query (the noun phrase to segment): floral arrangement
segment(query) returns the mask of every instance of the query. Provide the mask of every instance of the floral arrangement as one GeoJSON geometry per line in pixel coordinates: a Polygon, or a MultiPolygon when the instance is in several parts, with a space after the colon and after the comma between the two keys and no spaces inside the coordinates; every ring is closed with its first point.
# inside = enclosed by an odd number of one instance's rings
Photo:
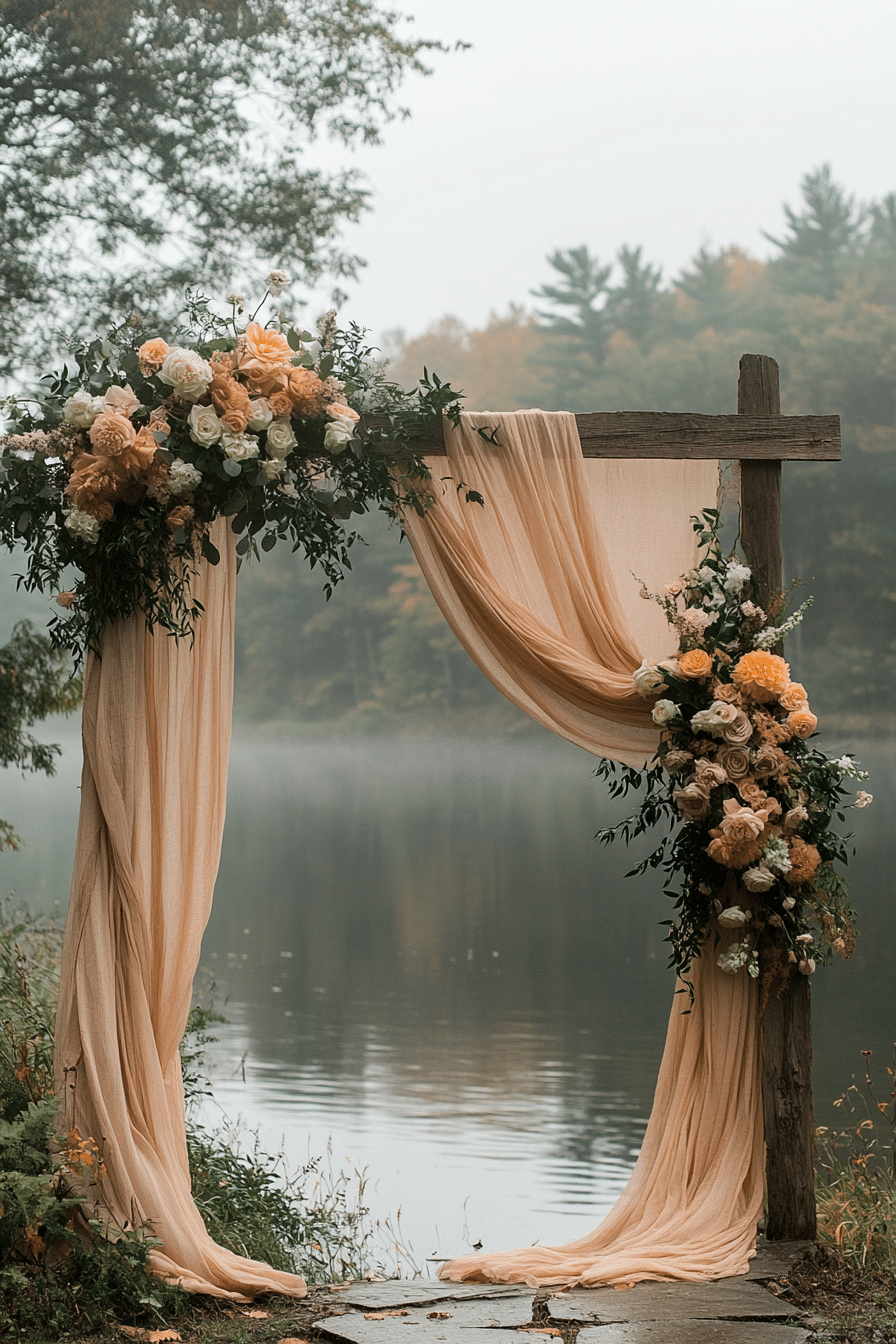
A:
{"type": "MultiPolygon", "coordinates": [[[[844,782],[868,779],[851,755],[832,760],[810,742],[817,725],[804,685],[791,680],[788,663],[774,650],[803,617],[808,601],[789,620],[782,620],[787,594],[777,594],[763,610],[753,599],[751,570],[734,556],[723,557],[719,541],[719,513],[708,509],[694,523],[702,550],[699,566],[655,596],[642,589],[642,596],[660,603],[680,642],[676,656],[654,665],[645,660],[632,677],[635,690],[653,704],[652,718],[663,732],[655,764],[643,772],[604,762],[596,774],[610,780],[614,797],[644,787],[639,812],[598,833],[599,840],[630,839],[666,819],[673,831],[633,872],[660,866],[678,886],[669,889],[679,913],[670,926],[671,961],[683,979],[714,928],[718,964],[725,972],[762,976],[764,994],[796,973],[811,975],[817,964],[854,951],[856,934],[846,883],[834,864],[847,862],[845,839],[830,828],[833,814],[844,820],[844,782]],[[734,931],[732,943],[719,952],[719,929],[734,931]]],[[[861,789],[850,806],[863,809],[873,798],[861,789]]]]}
{"type": "Polygon", "coordinates": [[[186,324],[164,337],[146,332],[135,318],[100,340],[71,346],[77,368],[42,378],[40,392],[3,403],[13,431],[0,438],[0,540],[9,548],[23,544],[29,560],[23,586],[55,595],[58,611],[49,621],[52,639],[80,660],[85,648],[97,650],[104,622],[142,610],[148,623],[187,636],[201,611],[190,595],[190,577],[200,556],[215,565],[220,557],[209,537],[209,524],[220,515],[231,519],[239,558],[287,540],[323,570],[327,595],[349,565],[348,549],[356,538],[342,523],[374,505],[398,514],[406,505],[422,510],[430,500],[426,464],[408,447],[412,433],[434,417],[459,415],[457,393],[427,373],[413,394],[389,383],[357,326],[340,332],[332,312],[320,322],[316,336],[276,317],[263,326],[256,320],[263,303],[279,296],[289,281],[284,272],[272,271],[262,303],[246,321],[243,295],[228,295],[229,317],[214,314],[206,297],[187,291],[186,324]],[[376,411],[380,429],[362,431],[360,411],[376,411]]]}

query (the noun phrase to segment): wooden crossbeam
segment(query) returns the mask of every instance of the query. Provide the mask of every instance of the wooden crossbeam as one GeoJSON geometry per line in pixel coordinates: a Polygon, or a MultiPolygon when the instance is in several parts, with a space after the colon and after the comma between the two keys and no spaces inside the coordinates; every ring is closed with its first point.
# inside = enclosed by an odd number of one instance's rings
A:
{"type": "MultiPolygon", "coordinates": [[[[576,414],[576,420],[584,458],[642,458],[754,460],[841,460],[840,421],[837,415],[815,416],[791,416],[755,414],[709,415],[685,413],[631,411],[627,412],[576,414]]],[[[417,451],[433,456],[446,455],[442,423],[419,428],[412,444],[417,451]]],[[[387,423],[383,417],[366,416],[365,428],[384,428],[387,423]]],[[[386,453],[389,445],[374,445],[386,453]]]]}
{"type": "MultiPolygon", "coordinates": [[[[740,537],[754,576],[760,603],[782,587],[781,464],[783,460],[841,460],[839,416],[782,416],[780,410],[778,365],[769,356],[747,354],[741,358],[736,416],[659,412],[588,413],[575,415],[584,458],[740,460],[740,537]]],[[[772,994],[762,1017],[762,1082],[766,1143],[767,1234],[771,1240],[814,1240],[816,1233],[814,1182],[814,1133],[811,1082],[810,988],[807,978],[799,977],[779,995],[772,994]]],[[[428,457],[446,455],[442,423],[414,426],[411,447],[428,457]]],[[[385,417],[368,416],[364,429],[384,429],[389,424],[385,417]]],[[[395,450],[387,442],[370,446],[385,454],[395,450]]]]}

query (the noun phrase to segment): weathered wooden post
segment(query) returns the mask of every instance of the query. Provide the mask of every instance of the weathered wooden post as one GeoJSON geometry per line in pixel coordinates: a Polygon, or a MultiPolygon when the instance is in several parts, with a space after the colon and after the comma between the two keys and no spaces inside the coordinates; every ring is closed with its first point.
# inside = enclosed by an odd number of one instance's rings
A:
{"type": "MultiPolygon", "coordinates": [[[[814,1162],[815,1148],[811,1075],[812,1052],[810,978],[797,975],[781,993],[771,992],[762,1020],[762,1083],[766,1149],[767,1236],[770,1240],[815,1239],[817,1229],[814,1162]]],[[[783,586],[781,519],[781,460],[741,460],[740,536],[757,584],[760,605],[783,586]]],[[[745,355],[741,358],[738,388],[738,414],[780,417],[779,367],[769,356],[745,355]]]]}

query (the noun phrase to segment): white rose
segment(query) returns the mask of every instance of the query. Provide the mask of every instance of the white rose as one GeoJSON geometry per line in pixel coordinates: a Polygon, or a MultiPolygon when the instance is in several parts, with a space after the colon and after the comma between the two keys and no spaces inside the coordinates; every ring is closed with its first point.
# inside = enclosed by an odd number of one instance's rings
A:
{"type": "Polygon", "coordinates": [[[84,511],[72,508],[65,519],[65,526],[73,535],[81,538],[90,544],[95,543],[98,538],[101,525],[99,520],[84,511]]]}
{"type": "Polygon", "coordinates": [[[297,442],[289,417],[273,419],[268,428],[266,440],[267,452],[271,457],[281,459],[285,458],[291,449],[296,446],[297,442]]]}
{"type": "Polygon", "coordinates": [[[210,406],[200,406],[194,404],[189,414],[190,436],[199,445],[207,447],[219,440],[225,427],[223,422],[219,418],[214,408],[210,406]]]}
{"type": "Polygon", "coordinates": [[[677,717],[679,712],[677,706],[670,699],[660,699],[655,703],[651,716],[653,721],[658,725],[662,726],[677,717]]]}
{"type": "Polygon", "coordinates": [[[752,577],[750,568],[739,563],[729,561],[722,585],[726,592],[733,594],[739,592],[745,584],[752,577]]]}
{"type": "Polygon", "coordinates": [[[197,352],[181,347],[175,347],[166,355],[158,374],[161,381],[172,387],[176,395],[184,400],[194,402],[205,392],[213,379],[213,372],[210,366],[197,352]]]}
{"type": "Polygon", "coordinates": [[[684,583],[681,579],[677,579],[665,585],[665,591],[672,596],[676,596],[681,593],[684,587],[684,583]]]}
{"type": "Polygon", "coordinates": [[[222,433],[221,444],[225,456],[235,461],[247,461],[259,457],[259,446],[258,439],[250,435],[244,434],[236,434],[226,430],[222,433]]]}
{"type": "Polygon", "coordinates": [[[644,698],[648,698],[666,684],[659,670],[645,659],[637,670],[633,673],[632,680],[633,689],[644,698]]]}
{"type": "Polygon", "coordinates": [[[761,866],[746,870],[742,876],[743,883],[749,892],[760,893],[767,891],[774,885],[776,878],[767,868],[761,866]]]}
{"type": "Polygon", "coordinates": [[[249,406],[248,429],[256,433],[264,432],[272,422],[273,414],[266,398],[260,398],[250,401],[249,406]]]}
{"type": "Polygon", "coordinates": [[[353,438],[353,426],[341,417],[337,419],[331,420],[325,431],[324,450],[336,455],[344,451],[353,438]]]}
{"type": "Polygon", "coordinates": [[[105,409],[115,412],[126,418],[133,416],[134,412],[139,409],[141,404],[130,386],[113,385],[107,391],[104,398],[105,409]]]}
{"type": "Polygon", "coordinates": [[[170,465],[168,487],[170,494],[177,496],[188,493],[195,489],[202,481],[201,472],[192,464],[175,459],[170,465]]]}
{"type": "Polygon", "coordinates": [[[734,906],[723,910],[718,916],[718,922],[720,926],[730,928],[736,928],[744,926],[751,918],[750,913],[743,911],[740,907],[734,906]]]}
{"type": "Polygon", "coordinates": [[[813,958],[809,958],[798,963],[798,969],[801,974],[808,976],[814,973],[816,966],[815,960],[813,958]]]}
{"type": "Polygon", "coordinates": [[[94,396],[84,389],[80,389],[65,401],[63,408],[63,420],[79,428],[89,428],[100,413],[107,409],[103,398],[94,396]]]}
{"type": "Polygon", "coordinates": [[[863,790],[857,792],[855,804],[853,806],[858,809],[862,809],[871,805],[873,801],[873,795],[863,790]]]}

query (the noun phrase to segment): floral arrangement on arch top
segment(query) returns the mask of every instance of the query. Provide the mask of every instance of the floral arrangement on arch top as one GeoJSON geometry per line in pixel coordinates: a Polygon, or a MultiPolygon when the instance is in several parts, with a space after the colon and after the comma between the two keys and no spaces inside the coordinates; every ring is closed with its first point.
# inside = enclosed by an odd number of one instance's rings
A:
{"type": "Polygon", "coordinates": [[[774,595],[764,611],[753,600],[751,570],[735,556],[722,556],[717,510],[692,519],[703,553],[697,567],[658,595],[642,590],[642,597],[659,602],[679,640],[678,654],[654,665],[645,660],[632,678],[635,689],[653,704],[652,719],[663,730],[655,764],[641,772],[604,760],[597,771],[617,798],[640,786],[644,789],[638,812],[597,834],[603,843],[634,838],[666,820],[673,830],[630,875],[660,866],[675,885],[666,891],[676,902],[677,918],[668,922],[672,964],[686,982],[692,958],[707,952],[707,937],[714,928],[718,966],[732,975],[741,970],[762,979],[763,998],[795,974],[812,975],[818,962],[830,962],[835,952],[847,958],[855,948],[855,918],[844,877],[834,866],[847,861],[845,838],[830,828],[833,815],[845,821],[844,807],[865,808],[873,798],[862,789],[849,804],[843,781],[868,779],[851,755],[830,758],[809,740],[818,726],[803,685],[791,680],[788,663],[773,650],[800,622],[812,599],[785,620],[787,592],[774,595]],[[734,941],[719,952],[719,928],[733,932],[734,941]]]}
{"type": "Polygon", "coordinates": [[[77,368],[46,376],[35,394],[0,403],[13,432],[0,437],[0,540],[10,549],[23,544],[29,561],[22,586],[54,595],[58,608],[49,621],[51,639],[80,661],[86,648],[97,652],[104,623],[142,611],[149,626],[159,626],[178,637],[189,636],[202,610],[190,593],[190,578],[200,557],[215,565],[221,559],[208,534],[214,518],[230,518],[239,559],[287,540],[323,571],[326,595],[350,567],[349,548],[358,537],[342,524],[374,506],[399,516],[406,506],[422,511],[431,500],[429,471],[410,443],[416,430],[442,415],[459,416],[459,394],[427,372],[413,393],[388,382],[360,328],[338,329],[333,311],[320,321],[316,336],[275,316],[263,325],[256,320],[265,301],[278,298],[290,280],[282,271],[272,271],[263,300],[245,321],[243,295],[228,295],[229,316],[214,313],[206,296],[187,290],[184,323],[165,337],[148,333],[136,317],[91,343],[69,343],[77,368]],[[377,429],[361,429],[361,411],[377,412],[377,429]]]}

